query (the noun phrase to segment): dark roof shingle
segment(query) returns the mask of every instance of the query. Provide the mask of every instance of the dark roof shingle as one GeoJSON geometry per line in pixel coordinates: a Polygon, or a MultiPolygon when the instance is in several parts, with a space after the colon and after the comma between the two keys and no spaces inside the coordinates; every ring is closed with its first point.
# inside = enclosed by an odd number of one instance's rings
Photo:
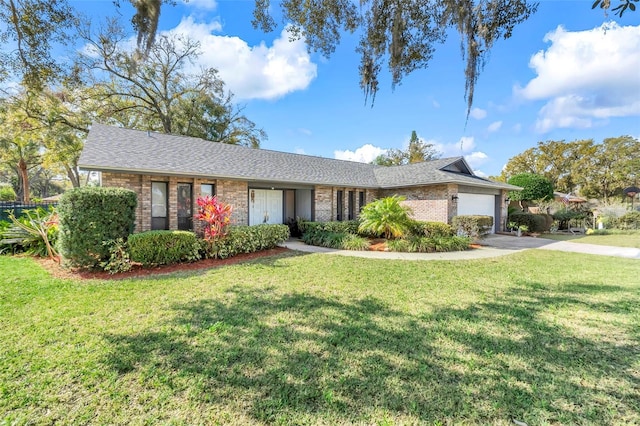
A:
{"type": "Polygon", "coordinates": [[[303,184],[369,188],[388,188],[443,183],[457,183],[497,188],[515,189],[516,187],[483,179],[476,176],[446,171],[441,169],[459,161],[465,162],[461,157],[443,159],[403,166],[385,167],[362,163],[267,150],[212,142],[196,138],[120,128],[93,123],[79,161],[80,168],[87,170],[208,177],[303,184]]]}

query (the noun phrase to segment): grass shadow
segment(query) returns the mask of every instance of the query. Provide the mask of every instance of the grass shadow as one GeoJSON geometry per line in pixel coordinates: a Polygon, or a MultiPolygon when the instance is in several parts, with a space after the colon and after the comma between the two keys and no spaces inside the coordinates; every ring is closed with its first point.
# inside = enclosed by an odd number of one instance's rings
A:
{"type": "MultiPolygon", "coordinates": [[[[502,299],[464,306],[441,307],[427,313],[412,314],[395,309],[373,296],[347,302],[337,297],[299,293],[280,294],[275,287],[252,289],[233,287],[222,298],[198,300],[173,306],[170,316],[156,329],[126,334],[105,334],[104,339],[111,349],[104,363],[120,375],[135,374],[148,387],[156,387],[167,393],[186,391],[188,403],[202,411],[204,418],[212,412],[245,416],[252,421],[270,423],[378,423],[388,417],[399,423],[437,423],[443,421],[481,423],[510,422],[513,417],[531,423],[611,423],[612,419],[628,423],[638,419],[638,364],[640,343],[638,339],[625,341],[598,340],[576,334],[562,325],[549,320],[545,312],[558,306],[598,311],[609,307],[574,296],[582,291],[614,293],[622,289],[568,283],[552,294],[536,283],[508,291],[502,299]]],[[[262,259],[268,267],[275,260],[262,259]]]]}

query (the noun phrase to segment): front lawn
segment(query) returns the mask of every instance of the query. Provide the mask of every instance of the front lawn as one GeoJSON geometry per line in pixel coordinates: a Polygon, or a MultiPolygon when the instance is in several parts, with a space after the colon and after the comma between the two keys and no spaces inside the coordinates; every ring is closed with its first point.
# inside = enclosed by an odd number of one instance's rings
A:
{"type": "Polygon", "coordinates": [[[640,231],[619,231],[616,233],[602,235],[598,234],[588,235],[553,234],[545,234],[541,237],[556,240],[600,245],[611,246],[640,248],[640,231]]]}
{"type": "Polygon", "coordinates": [[[450,262],[385,261],[336,256],[287,254],[212,270],[119,281],[78,281],[54,279],[30,258],[0,257],[0,424],[424,424],[462,423],[512,425],[514,419],[529,424],[640,424],[640,263],[636,260],[531,250],[499,258],[450,262]]]}

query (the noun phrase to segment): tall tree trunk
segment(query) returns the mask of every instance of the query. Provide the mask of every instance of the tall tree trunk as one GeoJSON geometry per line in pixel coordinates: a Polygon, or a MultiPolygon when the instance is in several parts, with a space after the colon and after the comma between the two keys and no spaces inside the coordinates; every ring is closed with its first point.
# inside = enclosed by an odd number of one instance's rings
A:
{"type": "Polygon", "coordinates": [[[30,198],[29,181],[26,161],[22,157],[18,163],[18,173],[19,173],[23,188],[23,203],[27,204],[30,202],[30,198]]]}
{"type": "Polygon", "coordinates": [[[80,179],[79,174],[77,168],[73,168],[66,165],[65,166],[64,166],[66,170],[67,174],[67,175],[71,182],[73,187],[75,188],[79,188],[80,186],[80,179]]]}

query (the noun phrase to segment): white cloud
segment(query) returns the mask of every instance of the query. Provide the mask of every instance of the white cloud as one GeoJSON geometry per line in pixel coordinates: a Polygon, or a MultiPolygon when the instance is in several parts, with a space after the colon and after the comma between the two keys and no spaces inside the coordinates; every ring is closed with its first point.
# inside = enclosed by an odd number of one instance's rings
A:
{"type": "Polygon", "coordinates": [[[384,154],[388,151],[387,150],[379,147],[374,146],[371,144],[365,144],[354,151],[346,150],[343,151],[339,150],[334,151],[334,156],[336,159],[369,163],[373,161],[377,156],[384,154]]]}
{"type": "Polygon", "coordinates": [[[518,123],[514,125],[513,128],[512,128],[515,133],[517,133],[521,132],[522,128],[522,127],[521,123],[518,123]]]}
{"type": "Polygon", "coordinates": [[[268,46],[263,42],[255,46],[250,46],[239,37],[216,35],[212,33],[221,30],[220,22],[201,23],[195,22],[193,17],[185,17],[176,28],[172,29],[169,33],[182,34],[200,42],[202,54],[194,66],[193,72],[202,67],[213,67],[217,69],[227,88],[233,92],[238,99],[276,99],[294,91],[306,89],[317,74],[317,66],[311,60],[303,40],[289,41],[288,29],[284,29],[278,38],[274,40],[272,46],[268,46]]]}
{"type": "Polygon", "coordinates": [[[443,157],[450,157],[461,156],[472,151],[475,147],[475,142],[474,137],[461,137],[461,139],[456,143],[445,144],[434,141],[428,141],[428,143],[432,143],[437,151],[441,152],[443,157]]]}
{"type": "Polygon", "coordinates": [[[475,170],[478,167],[483,164],[487,161],[489,157],[483,152],[477,151],[464,155],[465,159],[470,166],[475,170]]]}
{"type": "Polygon", "coordinates": [[[312,135],[312,131],[308,129],[304,128],[299,128],[298,131],[299,133],[304,135],[306,136],[310,136],[312,135]]]}
{"type": "Polygon", "coordinates": [[[481,151],[473,151],[476,147],[475,138],[466,136],[461,138],[457,143],[446,144],[438,143],[434,143],[436,149],[441,152],[443,157],[452,157],[463,156],[469,165],[478,176],[486,177],[486,174],[476,169],[489,160],[488,155],[481,151]]]}
{"type": "Polygon", "coordinates": [[[432,102],[432,106],[437,109],[439,109],[441,105],[440,104],[438,101],[434,100],[432,102]]]}
{"type": "Polygon", "coordinates": [[[182,0],[182,3],[188,6],[195,8],[195,9],[208,10],[208,11],[215,10],[217,6],[217,1],[215,0],[182,0]]]}
{"type": "Polygon", "coordinates": [[[476,107],[471,110],[469,115],[473,118],[479,120],[484,119],[487,115],[487,111],[476,107]]]}
{"type": "Polygon", "coordinates": [[[640,80],[637,73],[640,68],[640,26],[620,26],[612,21],[594,29],[585,31],[570,32],[561,27],[547,34],[543,40],[551,43],[546,51],[541,51],[532,56],[529,66],[538,74],[524,88],[518,87],[514,88],[515,95],[526,100],[547,100],[545,106],[539,111],[536,129],[540,132],[545,132],[557,127],[574,128],[587,128],[611,117],[619,117],[640,115],[640,80]]]}
{"type": "Polygon", "coordinates": [[[294,149],[294,153],[304,155],[306,155],[306,152],[303,148],[297,147],[294,149]]]}
{"type": "Polygon", "coordinates": [[[501,127],[503,123],[502,121],[497,121],[492,123],[487,127],[487,131],[490,132],[494,132],[498,131],[501,127]]]}

